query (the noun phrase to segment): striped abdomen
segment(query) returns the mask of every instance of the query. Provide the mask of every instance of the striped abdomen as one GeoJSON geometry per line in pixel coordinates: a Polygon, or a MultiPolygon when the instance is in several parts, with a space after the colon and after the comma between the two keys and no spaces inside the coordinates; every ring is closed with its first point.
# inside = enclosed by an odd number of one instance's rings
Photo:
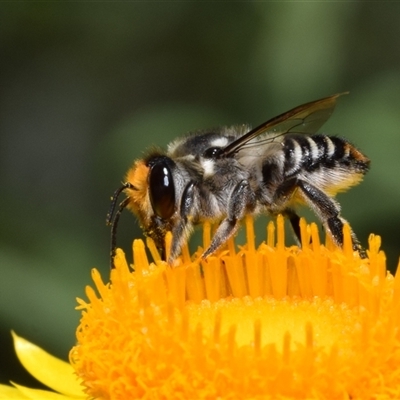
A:
{"type": "Polygon", "coordinates": [[[283,141],[284,163],[283,171],[286,179],[295,176],[306,177],[311,183],[314,179],[318,187],[325,189],[333,194],[359,182],[368,170],[370,162],[368,158],[364,155],[351,144],[344,139],[336,137],[329,137],[325,135],[317,135],[311,136],[301,135],[287,136],[283,141]]]}

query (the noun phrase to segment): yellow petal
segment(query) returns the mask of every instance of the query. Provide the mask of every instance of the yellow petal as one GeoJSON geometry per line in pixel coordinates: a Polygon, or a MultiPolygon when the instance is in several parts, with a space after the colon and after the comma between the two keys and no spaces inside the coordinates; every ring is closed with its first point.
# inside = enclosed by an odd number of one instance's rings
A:
{"type": "Polygon", "coordinates": [[[85,397],[81,386],[70,364],[55,357],[46,352],[39,347],[18,336],[12,331],[15,350],[20,361],[24,367],[31,375],[50,388],[65,395],[73,397],[85,397]]]}
{"type": "Polygon", "coordinates": [[[20,397],[14,397],[17,398],[25,399],[40,400],[59,400],[76,399],[76,397],[65,396],[60,394],[44,390],[38,389],[34,389],[12,383],[15,386],[19,393],[20,393],[24,396],[20,397]]]}
{"type": "Polygon", "coordinates": [[[14,387],[9,386],[0,384],[0,399],[3,400],[25,400],[30,398],[25,396],[19,391],[19,390],[14,387]]]}

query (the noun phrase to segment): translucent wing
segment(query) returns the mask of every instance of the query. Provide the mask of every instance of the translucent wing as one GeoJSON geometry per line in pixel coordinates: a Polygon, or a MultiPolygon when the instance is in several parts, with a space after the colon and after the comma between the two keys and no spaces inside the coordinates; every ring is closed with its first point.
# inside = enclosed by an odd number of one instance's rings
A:
{"type": "MultiPolygon", "coordinates": [[[[348,94],[348,92],[337,94],[328,97],[304,104],[271,119],[246,133],[241,137],[224,148],[221,153],[221,156],[229,156],[239,151],[245,145],[249,143],[253,139],[263,134],[268,134],[267,141],[272,142],[279,137],[291,133],[302,133],[311,134],[316,132],[329,118],[335,107],[337,99],[340,95],[348,94]]],[[[261,144],[259,142],[254,144],[261,144]]]]}

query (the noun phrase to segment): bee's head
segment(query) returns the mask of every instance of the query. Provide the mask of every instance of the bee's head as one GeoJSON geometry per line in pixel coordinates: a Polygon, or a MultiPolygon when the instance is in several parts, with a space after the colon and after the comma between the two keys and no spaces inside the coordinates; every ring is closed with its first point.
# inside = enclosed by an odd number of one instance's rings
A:
{"type": "Polygon", "coordinates": [[[175,211],[175,189],[172,172],[175,165],[173,161],[168,157],[161,155],[153,155],[144,160],[137,160],[127,174],[126,179],[132,186],[125,189],[125,193],[131,200],[126,207],[138,215],[145,227],[149,224],[152,217],[156,216],[164,220],[169,220],[175,211]]]}
{"type": "Polygon", "coordinates": [[[120,214],[126,208],[130,209],[133,213],[137,215],[145,231],[155,242],[158,248],[163,252],[164,239],[165,233],[172,228],[171,218],[175,211],[175,189],[172,171],[176,164],[168,157],[161,155],[152,155],[146,159],[136,161],[127,174],[126,181],[120,188],[116,190],[112,198],[110,210],[107,216],[106,224],[111,225],[111,268],[113,268],[113,260],[115,255],[116,243],[116,232],[120,214]],[[121,202],[117,208],[117,200],[122,191],[127,195],[126,199],[121,202]]]}

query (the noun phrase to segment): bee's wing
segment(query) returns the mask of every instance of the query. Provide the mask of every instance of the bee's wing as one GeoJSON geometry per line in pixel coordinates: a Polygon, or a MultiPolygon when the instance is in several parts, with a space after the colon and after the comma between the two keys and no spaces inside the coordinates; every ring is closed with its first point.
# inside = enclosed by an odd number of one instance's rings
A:
{"type": "MultiPolygon", "coordinates": [[[[328,119],[332,113],[335,107],[337,98],[344,94],[349,94],[345,92],[304,104],[297,107],[289,111],[271,119],[248,132],[238,139],[231,143],[222,150],[222,156],[229,156],[239,151],[246,144],[250,145],[251,140],[263,134],[269,134],[266,139],[268,143],[272,142],[279,137],[289,133],[302,133],[311,134],[316,132],[328,119]]],[[[261,142],[253,143],[259,145],[261,142]]]]}

